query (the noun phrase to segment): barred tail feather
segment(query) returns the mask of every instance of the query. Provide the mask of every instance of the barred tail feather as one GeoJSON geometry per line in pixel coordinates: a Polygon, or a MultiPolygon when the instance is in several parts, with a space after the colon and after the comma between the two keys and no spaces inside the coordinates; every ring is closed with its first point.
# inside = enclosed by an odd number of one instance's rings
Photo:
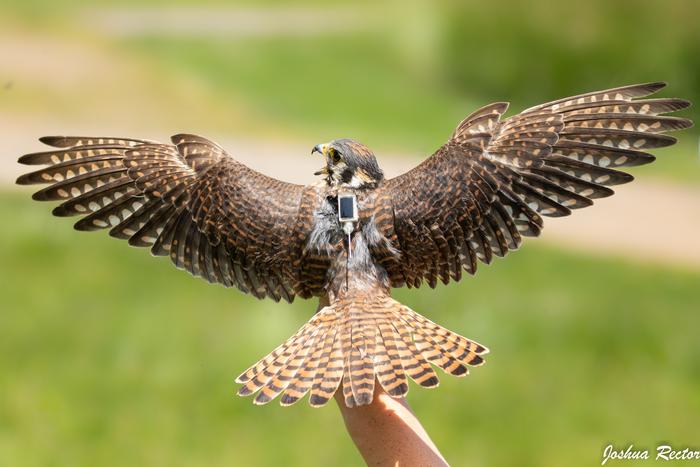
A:
{"type": "Polygon", "coordinates": [[[238,394],[242,396],[255,394],[255,404],[265,404],[280,396],[281,405],[292,405],[309,393],[309,404],[315,407],[324,406],[341,386],[345,404],[349,407],[371,404],[376,384],[395,398],[407,395],[409,378],[421,386],[431,388],[440,384],[432,364],[455,376],[468,375],[468,367],[484,364],[483,355],[489,352],[486,347],[443,328],[386,295],[373,297],[365,296],[344,299],[322,309],[296,333],[276,349],[244,372],[235,381],[241,385],[238,394]]]}

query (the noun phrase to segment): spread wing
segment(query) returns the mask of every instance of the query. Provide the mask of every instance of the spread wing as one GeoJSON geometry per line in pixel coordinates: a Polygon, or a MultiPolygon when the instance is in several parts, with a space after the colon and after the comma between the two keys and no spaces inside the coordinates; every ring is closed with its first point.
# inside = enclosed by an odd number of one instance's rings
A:
{"type": "Polygon", "coordinates": [[[46,168],[21,176],[16,182],[20,184],[49,183],[47,187],[33,194],[33,199],[63,201],[52,212],[58,216],[83,216],[75,225],[76,230],[91,231],[109,228],[110,236],[128,240],[132,246],[149,247],[154,255],[168,255],[175,265],[209,281],[236,287],[255,296],[292,301],[296,293],[304,294],[299,283],[299,259],[307,230],[311,228],[311,209],[305,201],[316,192],[313,188],[287,183],[265,176],[236,161],[217,145],[201,137],[183,134],[174,136],[171,144],[129,139],[68,137],[44,137],[41,141],[55,148],[50,151],[25,155],[18,161],[26,165],[47,164],[46,168]]]}
{"type": "Polygon", "coordinates": [[[393,286],[418,287],[424,280],[433,288],[439,279],[444,283],[461,278],[463,269],[473,275],[479,262],[490,263],[494,256],[502,256],[520,246],[523,237],[538,235],[543,227],[542,216],[556,217],[569,215],[571,211],[592,205],[594,199],[613,195],[609,186],[630,182],[633,177],[617,168],[651,163],[655,157],[645,151],[671,145],[677,141],[664,133],[693,126],[691,120],[661,115],[689,107],[689,102],[677,99],[640,99],[665,87],[664,82],[623,87],[580,95],[540,105],[506,119],[500,119],[508,105],[504,103],[491,104],[475,112],[460,123],[450,140],[433,155],[411,171],[388,181],[380,188],[377,218],[379,229],[398,251],[398,258],[385,248],[372,251],[376,259],[386,267],[393,286]]]}

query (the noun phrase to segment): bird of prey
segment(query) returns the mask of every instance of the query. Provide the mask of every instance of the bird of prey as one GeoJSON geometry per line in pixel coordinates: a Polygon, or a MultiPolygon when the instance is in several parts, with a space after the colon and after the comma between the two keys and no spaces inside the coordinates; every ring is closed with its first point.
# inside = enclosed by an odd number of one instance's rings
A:
{"type": "Polygon", "coordinates": [[[521,245],[523,237],[539,236],[544,217],[561,217],[614,193],[608,186],[630,182],[634,177],[618,169],[650,163],[655,157],[645,151],[674,144],[676,140],[664,133],[691,127],[691,120],[664,115],[688,107],[690,102],[673,98],[642,99],[666,86],[662,83],[647,83],[588,93],[543,104],[504,119],[508,103],[493,103],[476,111],[460,122],[447,142],[421,164],[401,176],[386,180],[371,149],[356,141],[342,138],[312,148],[325,160],[316,183],[303,187],[271,178],[242,165],[218,145],[198,135],[173,135],[171,144],[125,138],[49,136],[40,139],[53,149],[23,156],[19,163],[47,166],[18,178],[17,184],[49,184],[32,196],[36,200],[62,201],[52,212],[58,216],[82,216],[74,228],[83,231],[109,229],[109,234],[138,247],[148,247],[154,255],[169,256],[175,266],[214,283],[272,300],[320,297],[319,310],[292,337],[237,377],[240,395],[253,395],[255,404],[266,404],[278,396],[282,405],[291,405],[308,393],[310,406],[322,406],[340,389],[348,408],[372,402],[375,384],[395,398],[407,395],[409,378],[425,388],[439,385],[433,365],[456,377],[468,374],[468,367],[482,364],[488,348],[433,322],[391,298],[390,289],[460,281],[464,272],[475,274],[479,261],[487,264],[521,245]]]}

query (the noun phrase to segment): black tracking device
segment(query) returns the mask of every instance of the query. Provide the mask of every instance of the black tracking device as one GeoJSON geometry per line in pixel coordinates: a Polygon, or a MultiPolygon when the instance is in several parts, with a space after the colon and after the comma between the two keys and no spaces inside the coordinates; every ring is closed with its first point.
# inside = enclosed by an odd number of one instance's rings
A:
{"type": "Polygon", "coordinates": [[[338,194],[338,209],[339,221],[343,223],[348,222],[356,222],[358,219],[357,205],[356,196],[353,194],[338,194]]]}

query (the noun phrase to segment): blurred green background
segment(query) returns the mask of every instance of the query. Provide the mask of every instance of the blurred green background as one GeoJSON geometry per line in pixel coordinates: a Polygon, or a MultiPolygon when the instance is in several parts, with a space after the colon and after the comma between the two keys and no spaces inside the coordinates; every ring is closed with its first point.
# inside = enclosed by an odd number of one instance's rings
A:
{"type": "MultiPolygon", "coordinates": [[[[29,200],[30,191],[12,186],[17,155],[39,148],[33,139],[46,133],[82,132],[162,138],[182,130],[234,138],[254,148],[263,142],[306,148],[335,137],[351,136],[386,154],[426,155],[439,146],[465,114],[491,101],[510,100],[515,110],[574,93],[644,81],[669,80],[668,94],[700,102],[700,5],[692,0],[552,2],[279,2],[95,1],[6,0],[0,8],[0,125],[3,129],[0,253],[0,466],[196,466],[241,465],[348,466],[362,464],[333,405],[314,411],[304,401],[291,408],[257,407],[234,395],[233,377],[296,330],[315,310],[315,303],[299,301],[292,305],[268,303],[195,280],[167,263],[110,238],[71,231],[71,220],[51,218],[48,207],[29,200]]],[[[535,241],[472,278],[437,290],[397,291],[397,298],[422,314],[491,348],[489,362],[466,379],[442,377],[439,390],[411,389],[409,401],[451,465],[525,466],[598,464],[604,445],[654,447],[660,442],[700,448],[700,267],[580,250],[575,253],[535,241]]],[[[697,128],[680,134],[680,144],[660,153],[657,163],[633,171],[638,178],[690,190],[698,186],[697,128]]],[[[306,160],[306,150],[271,158],[271,163],[306,160]]],[[[697,121],[697,107],[684,113],[697,121]]]]}

